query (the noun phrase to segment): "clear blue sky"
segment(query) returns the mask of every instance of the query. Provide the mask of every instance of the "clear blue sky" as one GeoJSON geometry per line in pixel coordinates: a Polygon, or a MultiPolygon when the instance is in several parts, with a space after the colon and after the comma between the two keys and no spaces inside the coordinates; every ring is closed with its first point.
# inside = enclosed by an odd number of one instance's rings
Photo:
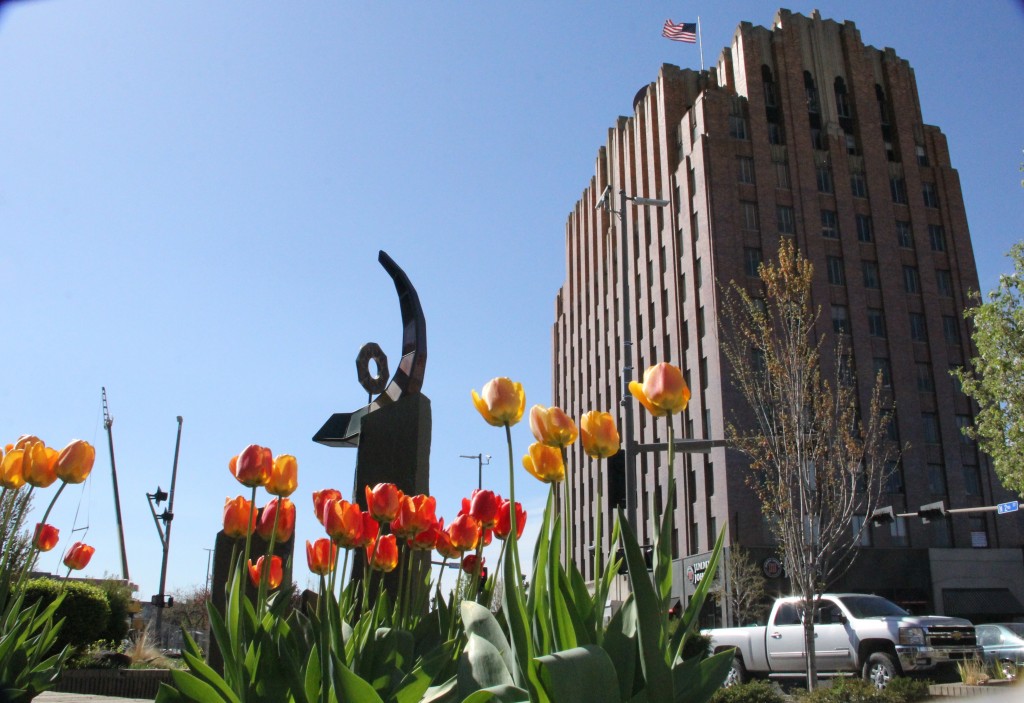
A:
{"type": "MultiPolygon", "coordinates": [[[[98,446],[97,466],[89,483],[66,491],[53,517],[66,546],[76,523],[98,549],[86,574],[120,573],[100,388],[109,390],[131,575],[144,599],[157,592],[160,546],[144,494],[170,484],[177,415],[184,416],[168,590],[202,583],[225,497],[243,492],[226,470],[228,459],[254,441],[300,460],[298,542],[319,535],[308,497],[316,487],[350,488],[356,452],[319,446],[309,439],[331,413],[355,409],[366,401],[352,363],[362,343],[377,341],[397,365],[401,341],[399,312],[391,281],[376,262],[378,248],[389,252],[417,286],[428,323],[429,355],[424,391],[433,404],[432,476],[441,512],[450,518],[476,481],[476,463],[459,454],[494,454],[484,483],[506,492],[504,434],[480,420],[468,393],[498,374],[523,382],[530,403],[550,403],[551,328],[555,295],[564,278],[564,224],[591,175],[607,130],[664,62],[699,69],[699,48],[660,38],[663,20],[696,20],[699,5],[676,2],[254,2],[191,0],[20,0],[0,5],[0,281],[4,300],[0,440],[34,432],[55,446],[79,436],[98,446]]],[[[866,44],[892,47],[916,69],[925,121],[943,128],[962,182],[982,286],[988,291],[1009,265],[1003,255],[1024,230],[1024,194],[1021,190],[1024,14],[1018,1],[844,2],[790,2],[791,10],[856,21],[866,44]]],[[[766,2],[706,2],[702,22],[705,64],[713,65],[741,20],[768,26],[777,6],[766,2]]],[[[530,436],[525,422],[514,433],[519,492],[535,526],[546,489],[517,467],[530,436]]],[[[296,551],[297,581],[305,585],[303,551],[296,551]]],[[[42,569],[57,569],[57,551],[41,558],[42,569]]]]}

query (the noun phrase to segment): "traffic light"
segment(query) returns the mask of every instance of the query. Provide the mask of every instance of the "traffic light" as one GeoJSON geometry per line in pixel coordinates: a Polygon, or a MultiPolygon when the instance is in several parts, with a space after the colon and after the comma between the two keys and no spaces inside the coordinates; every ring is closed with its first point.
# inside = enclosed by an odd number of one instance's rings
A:
{"type": "Polygon", "coordinates": [[[931,520],[941,520],[946,518],[947,514],[943,501],[922,505],[918,510],[918,515],[924,524],[928,524],[931,520]]]}

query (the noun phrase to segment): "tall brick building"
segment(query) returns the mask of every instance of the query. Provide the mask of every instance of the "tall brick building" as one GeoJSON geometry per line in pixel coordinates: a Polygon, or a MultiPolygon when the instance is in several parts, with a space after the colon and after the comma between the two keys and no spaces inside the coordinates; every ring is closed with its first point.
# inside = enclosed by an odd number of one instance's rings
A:
{"type": "MultiPolygon", "coordinates": [[[[855,25],[779,10],[770,29],[742,22],[715,67],[702,73],[663,64],[656,81],[638,91],[632,117],[618,119],[598,153],[595,174],[570,215],[566,229],[566,280],[555,300],[553,400],[576,417],[591,409],[609,409],[621,419],[623,333],[619,215],[597,206],[607,187],[617,210],[620,194],[670,200],[668,208],[629,205],[625,212],[633,378],[660,360],[682,367],[694,394],[688,411],[675,419],[676,437],[719,439],[744,402],[723,373],[719,285],[734,280],[757,290],[757,264],[776,256],[781,237],[791,237],[815,266],[814,303],[821,306],[821,332],[845,334],[864,399],[879,371],[897,408],[892,439],[908,446],[882,500],[900,514],[942,499],[949,508],[989,507],[1013,497],[1001,489],[988,460],[959,430],[972,420],[972,407],[948,373],[971,358],[971,340],[962,313],[978,281],[959,181],[942,131],[923,122],[913,69],[892,50],[865,46],[855,25]]],[[[837,588],[883,594],[916,610],[964,615],[981,620],[1024,614],[1024,567],[1019,516],[980,511],[926,524],[912,517],[870,530],[858,561],[837,588]]],[[[673,533],[674,589],[685,605],[720,528],[727,525],[727,544],[742,544],[763,564],[770,591],[788,589],[772,558],[777,553],[757,500],[746,486],[747,465],[736,452],[717,447],[708,454],[687,454],[678,459],[673,533]]],[[[590,579],[596,512],[609,509],[623,489],[612,475],[603,506],[596,503],[595,465],[576,445],[569,453],[569,486],[575,511],[572,556],[590,579]]],[[[634,457],[638,527],[642,541],[653,541],[651,504],[666,505],[667,455],[647,452],[634,457]]],[[[665,422],[634,411],[634,437],[644,443],[666,442],[665,422]]]]}

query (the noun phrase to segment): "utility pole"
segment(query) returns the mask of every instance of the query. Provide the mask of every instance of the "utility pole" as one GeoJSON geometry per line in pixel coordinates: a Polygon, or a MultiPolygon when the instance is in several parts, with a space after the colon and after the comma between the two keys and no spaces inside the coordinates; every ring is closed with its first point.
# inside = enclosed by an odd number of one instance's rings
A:
{"type": "Polygon", "coordinates": [[[102,403],[104,418],[104,426],[107,432],[113,487],[116,521],[118,532],[122,570],[122,576],[125,581],[129,581],[129,573],[126,552],[122,516],[119,497],[119,491],[114,452],[114,447],[112,435],[112,429],[113,419],[109,412],[105,387],[102,387],[102,403]]]}
{"type": "Polygon", "coordinates": [[[162,559],[159,592],[152,600],[153,604],[157,607],[156,620],[157,637],[161,638],[162,615],[163,609],[168,606],[168,600],[165,593],[167,566],[172,522],[173,518],[173,508],[180,444],[183,417],[177,415],[177,436],[172,471],[170,494],[164,494],[158,486],[156,494],[147,494],[153,516],[162,544],[162,559]],[[154,502],[158,505],[164,498],[168,498],[168,506],[161,515],[157,515],[154,506],[154,502]],[[164,527],[160,526],[160,521],[164,521],[164,527]]]}
{"type": "Polygon", "coordinates": [[[478,489],[482,489],[482,467],[485,465],[489,465],[491,459],[491,455],[485,455],[481,453],[476,455],[460,455],[460,458],[471,459],[476,459],[478,462],[478,489]]]}

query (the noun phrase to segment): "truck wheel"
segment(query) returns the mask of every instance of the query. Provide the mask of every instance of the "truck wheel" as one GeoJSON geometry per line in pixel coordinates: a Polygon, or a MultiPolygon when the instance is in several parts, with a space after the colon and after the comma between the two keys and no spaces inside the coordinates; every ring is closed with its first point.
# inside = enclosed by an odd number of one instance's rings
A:
{"type": "Polygon", "coordinates": [[[892,678],[900,675],[900,670],[896,662],[892,656],[884,652],[876,652],[871,654],[864,666],[863,673],[863,678],[874,686],[875,688],[880,690],[886,687],[892,678]]]}
{"type": "Polygon", "coordinates": [[[739,655],[734,654],[731,666],[722,687],[726,688],[745,683],[747,682],[749,677],[742,660],[739,655]]]}

